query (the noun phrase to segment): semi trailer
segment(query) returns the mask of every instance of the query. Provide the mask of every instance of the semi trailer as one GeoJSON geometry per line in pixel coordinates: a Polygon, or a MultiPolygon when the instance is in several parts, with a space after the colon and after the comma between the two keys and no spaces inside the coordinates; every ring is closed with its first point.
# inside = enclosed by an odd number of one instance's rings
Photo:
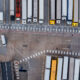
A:
{"type": "Polygon", "coordinates": [[[45,67],[46,68],[50,69],[51,65],[51,56],[46,56],[46,60],[45,67]]]}
{"type": "Polygon", "coordinates": [[[62,20],[66,20],[67,18],[67,0],[62,0],[62,20]]]}
{"type": "Polygon", "coordinates": [[[56,3],[56,23],[59,24],[61,23],[61,0],[57,0],[56,3]]]}
{"type": "Polygon", "coordinates": [[[3,11],[0,11],[0,23],[3,23],[3,11]]]}
{"type": "Polygon", "coordinates": [[[72,24],[73,14],[73,0],[68,0],[68,4],[67,17],[67,24],[72,24]]]}
{"type": "Polygon", "coordinates": [[[38,0],[33,0],[33,21],[35,24],[38,20],[38,0]]]}
{"type": "Polygon", "coordinates": [[[21,16],[21,8],[20,3],[21,5],[21,0],[16,0],[16,20],[20,20],[21,16]]]}
{"type": "Polygon", "coordinates": [[[68,80],[68,57],[66,56],[64,56],[63,67],[63,71],[62,80],[68,80]]]}
{"type": "Polygon", "coordinates": [[[10,20],[13,21],[15,20],[15,15],[14,12],[15,14],[14,9],[14,0],[10,0],[10,20]]]}
{"type": "Polygon", "coordinates": [[[22,0],[22,24],[26,24],[27,16],[27,1],[26,0],[22,0]]]}
{"type": "Polygon", "coordinates": [[[74,58],[70,58],[69,67],[69,80],[74,80],[74,58]]]}
{"type": "Polygon", "coordinates": [[[78,3],[79,5],[78,0],[72,0],[74,1],[73,4],[73,19],[72,26],[74,27],[78,26],[79,13],[79,9],[77,8],[79,8],[78,3]]]}
{"type": "Polygon", "coordinates": [[[28,0],[28,13],[27,22],[31,23],[32,21],[32,0],[28,0]]]}
{"type": "Polygon", "coordinates": [[[62,58],[58,58],[58,62],[57,73],[57,79],[55,80],[61,80],[62,78],[62,72],[63,60],[62,58]]]}
{"type": "Polygon", "coordinates": [[[55,3],[56,5],[55,0],[50,0],[49,3],[49,8],[50,6],[49,11],[50,12],[49,14],[50,18],[49,16],[49,24],[55,24],[55,3]]]}
{"type": "Polygon", "coordinates": [[[75,63],[74,74],[74,80],[79,80],[79,76],[80,66],[80,60],[79,59],[75,59],[75,63]]]}
{"type": "Polygon", "coordinates": [[[39,0],[39,22],[41,25],[44,21],[44,0],[39,0]]]}

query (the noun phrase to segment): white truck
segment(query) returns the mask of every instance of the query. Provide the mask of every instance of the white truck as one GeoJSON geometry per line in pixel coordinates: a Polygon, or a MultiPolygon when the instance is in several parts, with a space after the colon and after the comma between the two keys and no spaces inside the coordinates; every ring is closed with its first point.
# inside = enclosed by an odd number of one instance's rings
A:
{"type": "Polygon", "coordinates": [[[62,58],[58,58],[58,63],[57,74],[57,80],[61,80],[62,74],[62,72],[63,60],[62,58]]]}
{"type": "Polygon", "coordinates": [[[78,26],[79,13],[79,5],[78,0],[74,0],[74,3],[73,10],[74,8],[73,13],[73,21],[72,26],[74,27],[78,26]]]}
{"type": "Polygon", "coordinates": [[[57,0],[56,5],[57,6],[56,9],[56,23],[59,24],[61,23],[61,0],[57,0]]]}
{"type": "Polygon", "coordinates": [[[32,0],[34,1],[33,4],[33,21],[35,24],[38,20],[38,0],[32,0]]]}
{"type": "Polygon", "coordinates": [[[41,25],[44,21],[44,0],[39,0],[39,22],[41,25]]]}
{"type": "Polygon", "coordinates": [[[66,20],[67,18],[67,0],[62,0],[62,20],[66,20]]]}
{"type": "Polygon", "coordinates": [[[5,35],[1,35],[1,39],[3,47],[4,46],[6,46],[6,40],[5,35]]]}
{"type": "Polygon", "coordinates": [[[15,20],[14,8],[14,0],[10,0],[10,20],[13,21],[15,20]]]}
{"type": "Polygon", "coordinates": [[[68,8],[67,15],[68,13],[67,20],[67,24],[72,24],[73,14],[73,0],[68,0],[68,8]]]}
{"type": "Polygon", "coordinates": [[[50,8],[50,13],[49,16],[50,14],[50,19],[49,24],[55,24],[55,0],[50,0],[50,4],[49,2],[50,6],[49,10],[50,8]]]}
{"type": "Polygon", "coordinates": [[[26,0],[22,0],[22,24],[26,24],[27,16],[27,1],[26,0]]]}
{"type": "Polygon", "coordinates": [[[62,80],[68,80],[68,74],[67,76],[68,72],[68,57],[66,56],[64,56],[63,69],[63,73],[62,80]]]}
{"type": "Polygon", "coordinates": [[[32,21],[32,0],[28,0],[28,13],[27,22],[31,23],[32,21]]]}

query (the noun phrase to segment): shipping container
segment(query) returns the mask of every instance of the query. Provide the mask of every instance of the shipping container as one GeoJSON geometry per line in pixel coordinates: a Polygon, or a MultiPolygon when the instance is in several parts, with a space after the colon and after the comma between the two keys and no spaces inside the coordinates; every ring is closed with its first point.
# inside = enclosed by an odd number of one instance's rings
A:
{"type": "Polygon", "coordinates": [[[44,21],[44,0],[39,0],[39,22],[41,25],[44,21]]]}
{"type": "Polygon", "coordinates": [[[10,20],[13,21],[15,20],[14,8],[14,0],[10,0],[10,20]]]}
{"type": "Polygon", "coordinates": [[[56,9],[55,4],[56,4],[55,0],[51,0],[49,1],[50,9],[49,7],[50,11],[48,12],[50,12],[49,17],[50,15],[49,24],[55,24],[55,7],[56,9]]]}
{"type": "Polygon", "coordinates": [[[73,7],[73,21],[72,26],[74,27],[78,26],[79,13],[78,9],[79,11],[78,6],[79,8],[78,1],[79,0],[74,0],[73,4],[74,2],[73,7]]]}
{"type": "Polygon", "coordinates": [[[79,76],[80,66],[80,60],[79,59],[75,59],[75,63],[74,76],[74,80],[79,80],[79,76]]]}
{"type": "Polygon", "coordinates": [[[62,71],[63,59],[62,58],[58,58],[58,62],[57,75],[57,80],[61,80],[62,78],[62,71]]]}
{"type": "Polygon", "coordinates": [[[68,80],[68,57],[66,56],[64,56],[63,67],[63,74],[62,79],[64,80],[68,80]]]}
{"type": "Polygon", "coordinates": [[[30,22],[31,24],[32,20],[32,0],[28,0],[28,13],[27,22],[30,22]]]}
{"type": "Polygon", "coordinates": [[[56,23],[59,24],[61,23],[61,0],[57,0],[56,7],[56,23]]]}
{"type": "Polygon", "coordinates": [[[34,23],[38,21],[38,0],[33,0],[33,21],[34,23]]]}
{"type": "Polygon", "coordinates": [[[46,59],[45,68],[50,68],[51,66],[51,56],[46,56],[46,59]]]}
{"type": "Polygon", "coordinates": [[[73,0],[68,0],[68,5],[67,18],[67,24],[72,24],[73,14],[73,0]]]}
{"type": "Polygon", "coordinates": [[[52,59],[51,69],[50,80],[56,80],[57,68],[57,60],[55,58],[53,61],[52,59]]]}
{"type": "Polygon", "coordinates": [[[16,20],[20,20],[21,16],[21,5],[20,7],[21,0],[16,0],[16,20]]]}
{"type": "Polygon", "coordinates": [[[0,23],[3,23],[3,11],[0,11],[0,23]]]}
{"type": "Polygon", "coordinates": [[[66,20],[67,16],[67,0],[62,0],[62,20],[66,20]]]}
{"type": "Polygon", "coordinates": [[[27,16],[27,4],[26,0],[22,0],[22,24],[26,24],[27,16]]]}
{"type": "Polygon", "coordinates": [[[50,70],[49,69],[45,69],[44,80],[49,80],[50,78],[50,70]]]}
{"type": "Polygon", "coordinates": [[[69,67],[69,80],[75,80],[73,79],[74,77],[74,58],[70,58],[69,67]]]}

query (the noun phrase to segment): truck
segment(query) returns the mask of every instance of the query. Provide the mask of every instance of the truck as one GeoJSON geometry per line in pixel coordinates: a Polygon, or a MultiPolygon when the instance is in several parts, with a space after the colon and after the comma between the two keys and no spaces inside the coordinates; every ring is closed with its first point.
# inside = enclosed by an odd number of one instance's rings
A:
{"type": "Polygon", "coordinates": [[[49,24],[53,25],[54,23],[55,25],[55,0],[50,0],[49,3],[50,7],[49,10],[50,8],[49,13],[50,11],[49,17],[50,15],[49,24]]]}
{"type": "Polygon", "coordinates": [[[40,24],[44,23],[44,0],[39,0],[39,22],[40,24]]]}
{"type": "Polygon", "coordinates": [[[5,35],[2,34],[1,37],[2,45],[5,46],[6,46],[6,40],[5,35]]]}
{"type": "Polygon", "coordinates": [[[68,74],[67,76],[68,72],[68,57],[66,56],[64,56],[63,67],[63,71],[62,80],[68,80],[68,74]]]}
{"type": "Polygon", "coordinates": [[[50,69],[45,69],[44,80],[49,80],[50,78],[50,69]]]}
{"type": "Polygon", "coordinates": [[[79,6],[78,0],[74,0],[73,5],[73,20],[72,25],[73,27],[77,27],[78,25],[79,13],[79,8],[78,10],[79,6]]]}
{"type": "Polygon", "coordinates": [[[57,0],[56,3],[56,23],[59,24],[61,23],[61,0],[57,0]]]}
{"type": "Polygon", "coordinates": [[[26,0],[22,0],[22,24],[26,24],[27,16],[27,4],[26,0]]]}
{"type": "Polygon", "coordinates": [[[33,0],[33,21],[35,24],[38,20],[38,0],[33,0]]]}
{"type": "Polygon", "coordinates": [[[16,0],[16,20],[20,20],[21,16],[21,7],[20,6],[21,0],[16,0]]]}
{"type": "Polygon", "coordinates": [[[66,20],[67,18],[67,0],[62,0],[62,20],[66,20]]]}
{"type": "Polygon", "coordinates": [[[0,23],[3,23],[3,11],[0,11],[0,23]]]}
{"type": "Polygon", "coordinates": [[[63,58],[58,58],[58,62],[57,73],[57,80],[61,80],[62,74],[62,70],[63,62],[63,58]]]}
{"type": "Polygon", "coordinates": [[[15,20],[14,8],[14,0],[10,0],[10,20],[13,21],[15,20]]]}
{"type": "Polygon", "coordinates": [[[75,59],[75,63],[74,74],[74,80],[79,80],[79,76],[80,66],[80,59],[75,59]]]}
{"type": "Polygon", "coordinates": [[[28,0],[28,13],[27,22],[30,23],[32,22],[32,0],[28,0]]]}
{"type": "Polygon", "coordinates": [[[72,24],[73,14],[73,0],[68,0],[68,4],[67,17],[67,24],[71,24],[70,25],[72,24]]]}
{"type": "Polygon", "coordinates": [[[69,80],[75,80],[73,79],[74,77],[74,63],[75,59],[71,57],[70,59],[69,66],[69,80]]]}
{"type": "Polygon", "coordinates": [[[45,67],[46,68],[50,69],[51,65],[51,56],[46,56],[46,60],[45,67]]]}

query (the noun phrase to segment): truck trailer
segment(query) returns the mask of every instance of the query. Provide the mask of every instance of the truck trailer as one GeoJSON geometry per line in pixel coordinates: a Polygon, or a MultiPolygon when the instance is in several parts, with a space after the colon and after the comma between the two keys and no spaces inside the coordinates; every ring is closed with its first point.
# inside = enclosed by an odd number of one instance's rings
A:
{"type": "Polygon", "coordinates": [[[74,27],[78,26],[79,13],[79,8],[78,10],[79,6],[78,3],[79,5],[78,0],[74,0],[73,5],[73,19],[72,26],[74,27]]]}
{"type": "Polygon", "coordinates": [[[21,5],[21,0],[16,0],[16,20],[20,20],[21,16],[21,8],[20,3],[21,5]]]}
{"type": "Polygon", "coordinates": [[[3,23],[3,11],[0,11],[0,23],[3,23]]]}
{"type": "Polygon", "coordinates": [[[62,80],[68,80],[68,57],[66,56],[64,56],[63,69],[63,73],[62,80]]]}
{"type": "Polygon", "coordinates": [[[62,58],[58,58],[58,62],[57,73],[57,80],[61,80],[62,74],[62,72],[63,60],[62,58]]]}
{"type": "Polygon", "coordinates": [[[49,24],[55,24],[55,3],[56,5],[55,0],[50,0],[49,3],[50,8],[49,9],[49,13],[50,11],[49,15],[50,17],[49,16],[50,20],[49,18],[49,24]]]}
{"type": "Polygon", "coordinates": [[[74,58],[70,58],[69,67],[69,80],[75,80],[73,79],[74,77],[74,58]]]}
{"type": "Polygon", "coordinates": [[[39,22],[41,25],[44,21],[44,0],[39,0],[39,22]]]}
{"type": "Polygon", "coordinates": [[[74,76],[74,80],[79,80],[79,76],[80,66],[80,60],[79,59],[75,59],[75,63],[74,76]]]}
{"type": "Polygon", "coordinates": [[[46,68],[50,69],[51,65],[51,56],[46,56],[46,60],[45,67],[46,68]]]}
{"type": "Polygon", "coordinates": [[[61,23],[61,0],[57,0],[56,3],[56,23],[59,24],[61,23]]]}
{"type": "Polygon", "coordinates": [[[14,8],[14,0],[10,0],[10,20],[13,21],[15,20],[14,8]]]}
{"type": "Polygon", "coordinates": [[[31,23],[32,21],[32,0],[28,0],[28,13],[27,22],[31,23]]]}
{"type": "Polygon", "coordinates": [[[67,0],[62,0],[62,20],[66,20],[67,18],[67,0]]]}
{"type": "Polygon", "coordinates": [[[72,24],[73,14],[73,0],[68,0],[68,4],[67,17],[67,24],[72,24]]]}
{"type": "Polygon", "coordinates": [[[22,24],[26,24],[27,16],[27,4],[26,0],[22,0],[22,24]]]}
{"type": "Polygon", "coordinates": [[[38,20],[38,8],[39,10],[38,5],[38,0],[33,0],[33,21],[35,24],[38,20]]]}

